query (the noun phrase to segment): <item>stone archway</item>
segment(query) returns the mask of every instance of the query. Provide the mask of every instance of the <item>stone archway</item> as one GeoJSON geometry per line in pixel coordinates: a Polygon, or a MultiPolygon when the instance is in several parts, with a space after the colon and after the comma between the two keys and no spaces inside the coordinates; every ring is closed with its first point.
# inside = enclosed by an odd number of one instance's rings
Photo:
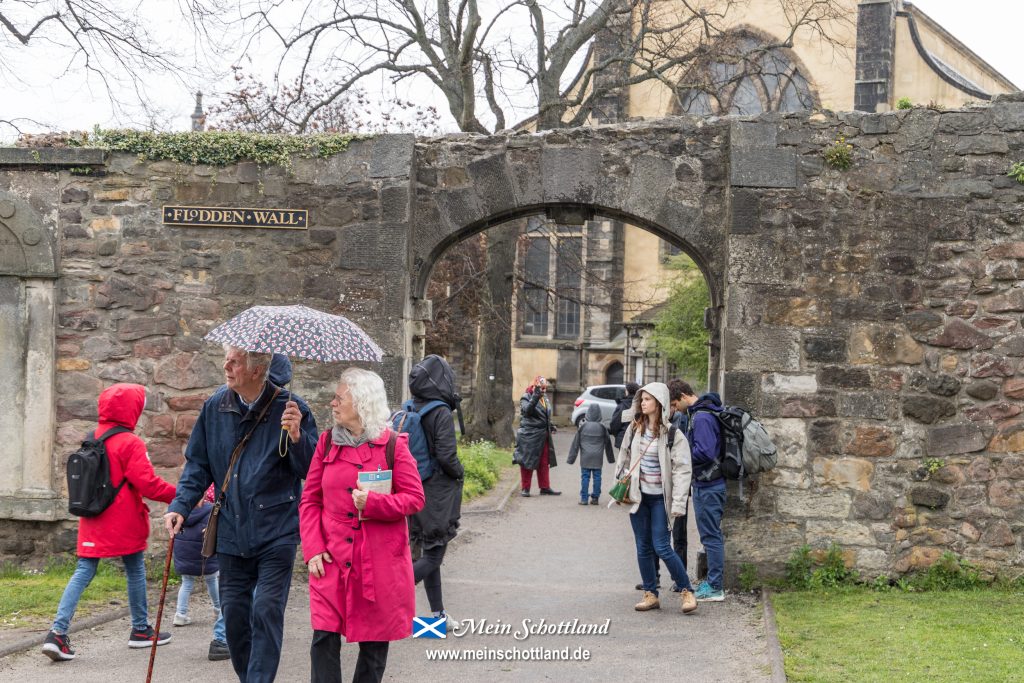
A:
{"type": "Polygon", "coordinates": [[[411,275],[407,350],[415,356],[414,338],[423,333],[423,320],[429,319],[430,307],[424,299],[431,272],[446,249],[476,233],[517,218],[540,213],[578,224],[596,216],[640,227],[684,251],[695,261],[708,283],[712,310],[708,322],[713,338],[711,349],[711,386],[718,387],[718,358],[721,347],[719,313],[724,303],[728,210],[727,176],[729,122],[710,123],[687,117],[641,125],[590,128],[528,136],[514,135],[472,139],[450,138],[417,143],[412,226],[410,234],[411,275]]]}

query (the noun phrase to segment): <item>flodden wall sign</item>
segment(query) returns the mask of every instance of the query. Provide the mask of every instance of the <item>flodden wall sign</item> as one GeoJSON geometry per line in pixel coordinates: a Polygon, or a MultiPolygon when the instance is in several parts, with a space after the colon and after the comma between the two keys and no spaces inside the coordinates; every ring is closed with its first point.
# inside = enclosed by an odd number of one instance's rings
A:
{"type": "Polygon", "coordinates": [[[166,225],[193,227],[245,227],[295,229],[306,229],[308,222],[308,209],[277,209],[255,208],[166,206],[165,206],[162,212],[162,222],[166,225]]]}

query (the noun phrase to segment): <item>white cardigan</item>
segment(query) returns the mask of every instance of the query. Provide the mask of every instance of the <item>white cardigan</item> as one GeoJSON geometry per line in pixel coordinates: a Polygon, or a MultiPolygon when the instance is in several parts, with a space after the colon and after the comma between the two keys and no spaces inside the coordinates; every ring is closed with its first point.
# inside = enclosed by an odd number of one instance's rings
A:
{"type": "MultiPolygon", "coordinates": [[[[666,524],[671,529],[674,518],[687,514],[688,497],[691,481],[692,469],[690,448],[685,433],[677,429],[674,439],[673,448],[669,454],[667,444],[669,427],[663,424],[658,440],[658,456],[662,474],[662,482],[666,504],[666,524]]],[[[615,468],[615,481],[621,479],[636,463],[642,456],[639,438],[633,438],[634,422],[631,422],[625,434],[618,455],[615,468]]],[[[639,465],[631,474],[629,498],[635,502],[630,511],[630,515],[637,512],[641,495],[639,477],[639,465]]]]}

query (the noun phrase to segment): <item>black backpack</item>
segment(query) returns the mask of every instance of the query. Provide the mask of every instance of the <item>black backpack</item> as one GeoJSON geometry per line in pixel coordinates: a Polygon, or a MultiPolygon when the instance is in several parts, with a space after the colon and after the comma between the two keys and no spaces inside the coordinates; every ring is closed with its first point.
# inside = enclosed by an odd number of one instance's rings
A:
{"type": "Polygon", "coordinates": [[[110,506],[126,482],[126,477],[116,488],[111,481],[109,462],[105,447],[105,441],[113,435],[133,431],[124,427],[117,426],[112,428],[98,438],[95,433],[84,441],[81,447],[69,456],[66,469],[69,502],[68,509],[71,514],[82,517],[96,517],[110,506]]]}

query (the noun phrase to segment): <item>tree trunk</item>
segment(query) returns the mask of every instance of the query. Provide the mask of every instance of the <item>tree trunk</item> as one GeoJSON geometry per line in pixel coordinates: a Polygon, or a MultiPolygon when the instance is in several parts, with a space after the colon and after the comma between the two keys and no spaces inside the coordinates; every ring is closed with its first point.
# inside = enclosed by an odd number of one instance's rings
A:
{"type": "Polygon", "coordinates": [[[467,428],[468,435],[472,440],[483,439],[490,440],[503,447],[511,447],[514,437],[513,423],[516,413],[512,382],[511,343],[511,311],[513,295],[513,272],[520,221],[511,221],[487,230],[487,287],[484,292],[484,305],[481,310],[482,320],[479,345],[477,351],[476,382],[471,408],[471,421],[467,428]]]}

